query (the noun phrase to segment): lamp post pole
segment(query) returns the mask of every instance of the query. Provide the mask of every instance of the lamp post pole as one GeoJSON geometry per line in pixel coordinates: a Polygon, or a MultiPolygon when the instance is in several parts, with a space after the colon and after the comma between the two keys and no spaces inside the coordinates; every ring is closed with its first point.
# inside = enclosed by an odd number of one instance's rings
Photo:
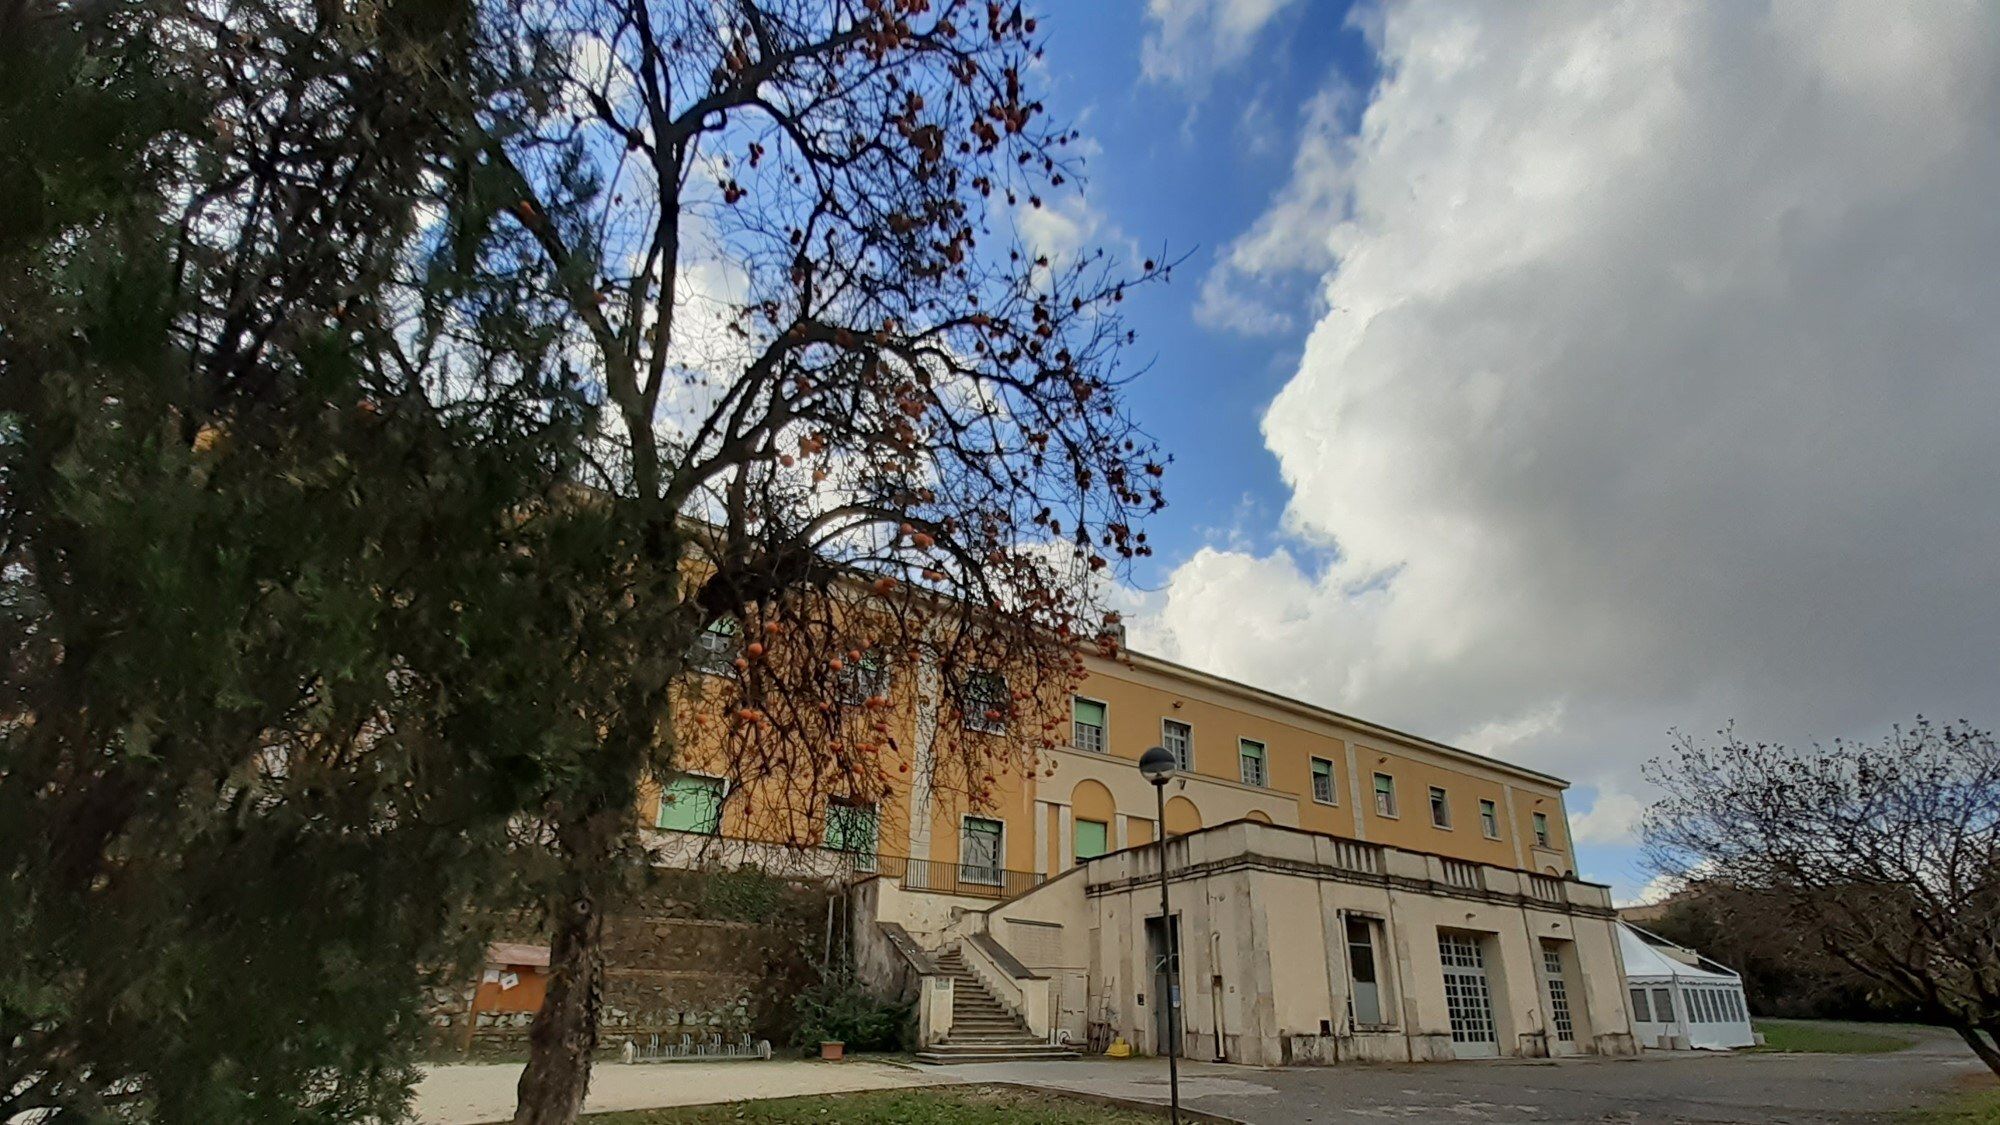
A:
{"type": "Polygon", "coordinates": [[[1178,1043],[1177,1011],[1175,1002],[1177,945],[1170,908],[1164,804],[1164,786],[1178,765],[1172,754],[1160,746],[1145,751],[1140,760],[1139,769],[1156,790],[1156,840],[1158,852],[1161,907],[1162,961],[1162,976],[1165,981],[1165,993],[1157,998],[1164,1005],[1166,1026],[1165,1045],[1170,1075],[1170,1122],[1179,1125],[1179,1098],[1177,1065],[1178,1043]]]}

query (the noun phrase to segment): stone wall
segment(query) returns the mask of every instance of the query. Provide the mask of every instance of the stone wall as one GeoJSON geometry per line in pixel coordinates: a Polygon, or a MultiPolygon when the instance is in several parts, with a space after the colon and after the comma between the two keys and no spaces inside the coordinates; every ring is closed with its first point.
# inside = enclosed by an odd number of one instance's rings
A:
{"type": "MultiPolygon", "coordinates": [[[[657,876],[631,911],[607,918],[602,1043],[608,1047],[652,1035],[749,1034],[778,1043],[789,1042],[794,1021],[793,998],[814,981],[827,936],[829,888],[742,872],[672,872],[657,876]]],[[[464,1022],[472,986],[436,989],[429,998],[431,1022],[441,1042],[454,1047],[464,1044],[464,1022]]],[[[532,1012],[481,1012],[474,1029],[475,1047],[506,1047],[524,1043],[532,1012]]],[[[504,925],[495,939],[540,944],[547,937],[528,925],[504,925]]]]}

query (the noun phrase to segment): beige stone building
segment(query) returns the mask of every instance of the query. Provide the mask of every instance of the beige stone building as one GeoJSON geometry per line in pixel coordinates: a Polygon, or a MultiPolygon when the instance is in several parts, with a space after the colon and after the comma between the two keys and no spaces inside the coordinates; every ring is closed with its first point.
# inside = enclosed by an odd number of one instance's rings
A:
{"type": "MultiPolygon", "coordinates": [[[[918,993],[924,1045],[939,1058],[1103,1048],[1116,1039],[1148,1052],[1163,1046],[1162,1004],[1177,1001],[1186,1055],[1259,1064],[1634,1052],[1608,889],[1576,880],[1560,779],[1151,657],[1130,652],[1115,661],[1093,657],[1072,705],[1070,746],[1042,754],[1041,770],[999,776],[982,808],[928,786],[922,747],[945,718],[923,669],[882,671],[911,768],[887,800],[864,807],[828,794],[818,854],[775,848],[729,810],[729,778],[693,771],[668,780],[642,809],[664,856],[746,858],[851,878],[860,962],[879,985],[918,993]],[[1159,916],[1156,795],[1135,764],[1155,744],[1173,751],[1181,767],[1164,792],[1172,915],[1159,916]]],[[[977,729],[978,737],[1013,738],[1005,726],[977,729]]]]}

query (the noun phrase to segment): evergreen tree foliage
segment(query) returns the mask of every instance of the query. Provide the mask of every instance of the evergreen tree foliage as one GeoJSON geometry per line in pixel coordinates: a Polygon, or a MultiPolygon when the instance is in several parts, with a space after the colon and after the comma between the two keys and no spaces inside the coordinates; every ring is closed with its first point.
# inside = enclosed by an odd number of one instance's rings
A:
{"type": "Polygon", "coordinates": [[[425,985],[453,979],[482,943],[481,907],[508,894],[517,813],[584,754],[597,732],[549,693],[562,654],[529,638],[583,635],[607,523],[562,495],[589,406],[564,377],[531,310],[468,293],[451,272],[450,243],[421,207],[424,171],[449,139],[469,11],[437,0],[318,6],[125,1],[93,5],[13,4],[0,15],[0,386],[0,916],[0,1120],[38,1109],[61,1121],[356,1121],[399,1116],[413,1078],[425,985]],[[436,315],[437,293],[458,296],[452,316],[436,315]]]}

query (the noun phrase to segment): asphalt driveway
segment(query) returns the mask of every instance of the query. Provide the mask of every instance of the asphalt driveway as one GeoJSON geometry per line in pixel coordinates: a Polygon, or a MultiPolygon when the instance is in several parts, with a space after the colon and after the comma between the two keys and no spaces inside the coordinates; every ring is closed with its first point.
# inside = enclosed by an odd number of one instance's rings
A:
{"type": "MultiPolygon", "coordinates": [[[[1804,1125],[1877,1123],[1946,1095],[1961,1076],[1984,1071],[1954,1036],[1923,1030],[1915,1047],[1879,1055],[1731,1054],[1648,1054],[1641,1060],[1580,1060],[1270,1069],[1194,1064],[1182,1068],[1183,1105],[1261,1125],[1383,1121],[1589,1123],[1785,1123],[1804,1125]]],[[[971,1081],[1007,1081],[1159,1102],[1167,1101],[1165,1063],[1148,1059],[941,1067],[942,1074],[971,1081]]]]}

